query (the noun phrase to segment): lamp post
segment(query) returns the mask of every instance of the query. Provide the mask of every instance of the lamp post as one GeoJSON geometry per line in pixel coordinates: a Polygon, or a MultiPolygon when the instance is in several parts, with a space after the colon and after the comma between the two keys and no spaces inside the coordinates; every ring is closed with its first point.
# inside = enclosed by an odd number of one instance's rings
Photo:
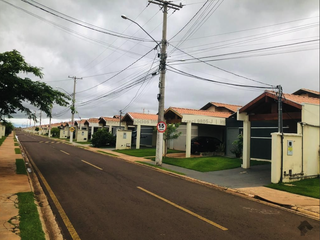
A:
{"type": "MultiPolygon", "coordinates": [[[[163,27],[162,36],[161,47],[159,44],[143,27],[136,22],[129,18],[124,15],[121,15],[122,18],[130,21],[134,23],[140,27],[157,45],[156,47],[159,46],[161,50],[160,59],[160,64],[159,68],[160,72],[159,89],[158,99],[159,103],[158,108],[158,122],[164,121],[164,110],[165,84],[166,62],[166,49],[167,43],[166,39],[167,19],[167,8],[165,4],[164,8],[163,23],[163,27]]],[[[157,132],[156,154],[156,159],[155,161],[156,165],[162,165],[163,145],[163,133],[157,132]]]]}

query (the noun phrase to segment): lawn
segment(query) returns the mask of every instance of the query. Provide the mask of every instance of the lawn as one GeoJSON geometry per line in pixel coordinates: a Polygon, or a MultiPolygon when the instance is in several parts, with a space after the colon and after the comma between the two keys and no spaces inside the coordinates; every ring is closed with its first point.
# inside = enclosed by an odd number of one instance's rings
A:
{"type": "Polygon", "coordinates": [[[21,240],[45,240],[45,236],[43,231],[36,206],[34,202],[34,197],[33,192],[24,192],[22,193],[18,193],[18,204],[20,220],[19,228],[20,230],[20,234],[21,240]]]}
{"type": "Polygon", "coordinates": [[[6,138],[6,136],[2,136],[4,137],[0,138],[0,147],[6,138]]]}
{"type": "MultiPolygon", "coordinates": [[[[213,156],[215,157],[209,157],[187,158],[163,158],[163,163],[164,163],[185,168],[202,172],[216,171],[236,168],[241,167],[242,161],[241,159],[235,158],[230,158],[218,156],[213,156]]],[[[269,162],[253,161],[252,159],[250,163],[252,167],[253,166],[258,165],[270,164],[269,162]]]]}
{"type": "Polygon", "coordinates": [[[97,152],[108,155],[116,157],[119,157],[117,155],[107,152],[98,150],[97,152]]]}
{"type": "Polygon", "coordinates": [[[16,159],[16,173],[19,174],[27,174],[25,164],[23,159],[16,159]]]}
{"type": "Polygon", "coordinates": [[[311,197],[315,198],[320,199],[320,179],[318,178],[313,178],[311,179],[306,179],[299,181],[292,182],[288,183],[270,184],[265,187],[267,187],[284,191],[297,194],[311,197]]]}
{"type": "Polygon", "coordinates": [[[20,148],[15,148],[15,153],[17,154],[21,154],[21,152],[20,148]]]}
{"type": "MultiPolygon", "coordinates": [[[[116,150],[112,150],[119,153],[122,153],[127,155],[139,157],[154,156],[156,155],[156,149],[154,148],[144,148],[142,149],[134,149],[116,150]]],[[[182,151],[174,150],[169,149],[168,152],[169,153],[178,153],[182,151]]]]}

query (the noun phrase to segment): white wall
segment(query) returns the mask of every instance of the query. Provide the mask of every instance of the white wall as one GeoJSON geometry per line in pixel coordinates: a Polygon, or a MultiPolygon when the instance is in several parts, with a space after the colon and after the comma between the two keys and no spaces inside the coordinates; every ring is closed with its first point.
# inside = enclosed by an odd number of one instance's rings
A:
{"type": "MultiPolygon", "coordinates": [[[[180,134],[179,138],[175,139],[169,141],[169,147],[170,149],[174,149],[184,151],[186,150],[186,124],[181,124],[177,129],[178,132],[181,132],[181,136],[180,134]]],[[[193,124],[192,126],[191,133],[191,138],[198,136],[198,126],[193,124]]]]}

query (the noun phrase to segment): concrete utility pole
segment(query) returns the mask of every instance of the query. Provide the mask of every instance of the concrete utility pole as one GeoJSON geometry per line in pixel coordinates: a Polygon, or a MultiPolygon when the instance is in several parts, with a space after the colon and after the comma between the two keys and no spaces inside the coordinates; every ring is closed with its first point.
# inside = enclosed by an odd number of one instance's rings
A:
{"type": "MultiPolygon", "coordinates": [[[[147,2],[151,3],[156,4],[162,7],[163,11],[163,21],[162,38],[161,45],[160,64],[159,68],[160,72],[159,89],[158,99],[159,103],[158,110],[158,123],[162,121],[164,121],[164,110],[165,88],[165,82],[166,66],[167,52],[166,54],[167,44],[167,18],[168,8],[176,10],[180,10],[182,8],[182,4],[180,2],[180,5],[174,4],[168,1],[162,0],[150,0],[147,2]]],[[[156,153],[156,157],[155,161],[156,165],[162,165],[163,147],[163,134],[158,131],[157,134],[156,153]]]]}
{"type": "Polygon", "coordinates": [[[51,138],[51,124],[52,112],[52,108],[53,108],[51,105],[51,115],[49,119],[49,128],[48,137],[51,138]]]}
{"type": "Polygon", "coordinates": [[[281,168],[280,172],[281,172],[280,178],[280,182],[282,182],[283,176],[283,119],[282,102],[282,98],[283,92],[282,87],[281,85],[277,85],[276,87],[278,90],[278,131],[281,135],[281,168]]]}
{"type": "MultiPolygon", "coordinates": [[[[74,80],[74,87],[73,92],[72,105],[71,110],[72,116],[71,123],[71,127],[74,127],[74,121],[75,105],[75,97],[76,85],[76,81],[77,79],[81,79],[83,78],[78,78],[75,76],[72,77],[68,76],[68,78],[73,78],[74,80]]],[[[73,132],[70,131],[70,142],[71,144],[73,141],[73,132]]],[[[70,128],[68,129],[70,130],[70,128]]]]}

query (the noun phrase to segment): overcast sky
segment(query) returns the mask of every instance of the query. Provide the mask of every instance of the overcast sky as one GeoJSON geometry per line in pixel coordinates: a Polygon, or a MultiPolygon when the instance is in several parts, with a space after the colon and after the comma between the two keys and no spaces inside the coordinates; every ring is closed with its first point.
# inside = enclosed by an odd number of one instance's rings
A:
{"type": "MultiPolygon", "coordinates": [[[[319,91],[319,0],[240,0],[218,0],[214,1],[194,0],[184,0],[182,10],[168,12],[168,25],[167,38],[169,42],[167,52],[168,71],[166,73],[165,107],[182,107],[199,109],[210,101],[241,105],[246,104],[262,93],[264,89],[231,86],[201,80],[197,77],[226,83],[265,87],[281,85],[285,93],[292,93],[302,87],[319,91]],[[173,72],[178,70],[195,76],[189,77],[173,72]]],[[[155,3],[147,6],[148,0],[84,0],[80,1],[68,0],[62,1],[42,0],[40,5],[33,1],[29,2],[69,20],[65,20],[24,2],[17,0],[0,0],[0,52],[18,50],[29,64],[43,68],[44,77],[42,80],[54,88],[69,93],[73,92],[73,80],[67,76],[78,76],[76,88],[76,119],[116,115],[121,109],[125,112],[134,112],[157,113],[158,107],[157,99],[159,74],[152,77],[151,73],[158,72],[160,47],[154,50],[156,43],[136,25],[129,21],[121,18],[122,13],[139,24],[156,40],[161,41],[163,12],[155,3]],[[94,31],[74,23],[88,26],[102,31],[94,31]],[[127,87],[138,82],[141,83],[131,88],[127,87]]],[[[53,109],[53,122],[66,121],[71,120],[71,112],[56,105],[53,109]]],[[[18,114],[11,120],[14,124],[26,126],[28,121],[25,116],[18,114]]],[[[42,113],[42,123],[47,125],[48,119],[42,113]]],[[[181,1],[172,1],[177,5],[181,1]]],[[[29,75],[34,80],[41,80],[29,75]]]]}

